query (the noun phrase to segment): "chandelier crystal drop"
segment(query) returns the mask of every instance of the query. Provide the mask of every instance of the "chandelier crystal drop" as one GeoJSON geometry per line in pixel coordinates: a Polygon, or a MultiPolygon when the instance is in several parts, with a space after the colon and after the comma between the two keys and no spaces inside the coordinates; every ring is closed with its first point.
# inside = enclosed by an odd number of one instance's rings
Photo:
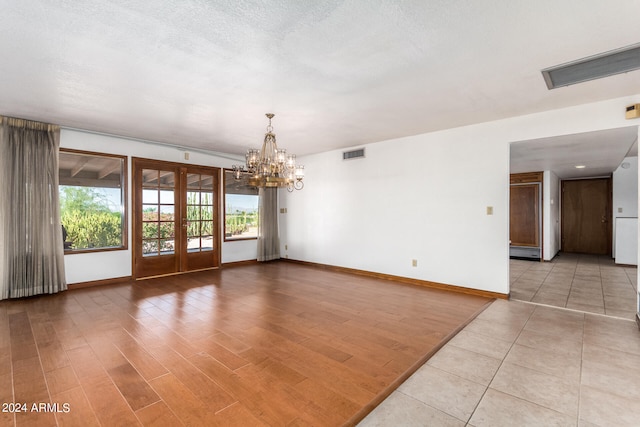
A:
{"type": "Polygon", "coordinates": [[[292,154],[287,155],[286,149],[278,149],[271,121],[274,116],[271,112],[266,114],[269,122],[261,150],[255,149],[248,149],[246,156],[246,165],[233,165],[234,178],[237,180],[245,180],[249,186],[267,188],[281,188],[285,187],[291,192],[295,189],[299,190],[303,188],[304,170],[304,165],[296,165],[296,156],[292,154]]]}

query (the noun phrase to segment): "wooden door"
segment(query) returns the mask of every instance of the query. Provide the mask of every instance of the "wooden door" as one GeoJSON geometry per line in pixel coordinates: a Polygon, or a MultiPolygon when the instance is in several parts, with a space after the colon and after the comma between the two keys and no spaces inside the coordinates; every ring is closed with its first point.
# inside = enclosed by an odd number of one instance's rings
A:
{"type": "Polygon", "coordinates": [[[527,184],[512,184],[510,188],[510,241],[512,246],[540,247],[540,183],[529,183],[527,184]]]}
{"type": "Polygon", "coordinates": [[[134,277],[138,278],[171,274],[215,267],[219,266],[219,220],[218,209],[219,203],[218,180],[219,168],[196,167],[174,163],[133,158],[133,179],[134,235],[133,249],[134,277]]]}
{"type": "Polygon", "coordinates": [[[611,181],[609,177],[600,179],[568,180],[562,182],[562,212],[561,217],[562,225],[562,250],[566,252],[603,255],[611,255],[611,237],[612,233],[611,216],[611,181]]]}
{"type": "Polygon", "coordinates": [[[219,170],[214,168],[189,166],[181,169],[182,195],[181,230],[182,234],[181,261],[181,271],[189,271],[214,267],[218,267],[217,232],[220,228],[218,222],[218,176],[219,170]]]}

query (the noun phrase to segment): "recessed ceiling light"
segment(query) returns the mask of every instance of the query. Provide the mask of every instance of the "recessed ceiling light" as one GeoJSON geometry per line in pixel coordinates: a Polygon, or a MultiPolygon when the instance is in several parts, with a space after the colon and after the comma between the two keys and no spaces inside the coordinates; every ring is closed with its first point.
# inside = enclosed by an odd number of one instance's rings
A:
{"type": "Polygon", "coordinates": [[[578,169],[583,169],[587,167],[584,165],[576,165],[575,168],[578,169]]]}
{"type": "Polygon", "coordinates": [[[549,90],[560,87],[636,70],[640,68],[640,44],[633,45],[588,57],[542,70],[542,73],[549,90]]]}

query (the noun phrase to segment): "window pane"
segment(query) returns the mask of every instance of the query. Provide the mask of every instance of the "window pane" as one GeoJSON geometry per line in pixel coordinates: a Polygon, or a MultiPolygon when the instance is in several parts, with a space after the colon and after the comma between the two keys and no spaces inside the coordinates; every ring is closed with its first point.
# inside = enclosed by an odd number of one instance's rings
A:
{"type": "Polygon", "coordinates": [[[158,202],[158,191],[155,189],[143,189],[142,196],[142,202],[145,204],[157,204],[158,202]]]}
{"type": "Polygon", "coordinates": [[[171,205],[174,204],[174,191],[172,190],[160,190],[160,203],[163,204],[167,204],[171,205]]]}
{"type": "Polygon", "coordinates": [[[202,221],[201,224],[201,233],[202,235],[206,235],[213,234],[213,221],[202,221]]]}
{"type": "Polygon", "coordinates": [[[202,190],[212,191],[213,189],[213,176],[202,176],[201,187],[202,190]]]}
{"type": "Polygon", "coordinates": [[[59,190],[61,218],[65,233],[65,251],[75,251],[119,248],[126,248],[125,234],[126,226],[124,219],[125,209],[123,202],[125,198],[124,189],[126,165],[126,157],[94,153],[78,152],[61,149],[59,156],[59,190]]]}
{"type": "Polygon", "coordinates": [[[171,221],[175,219],[175,207],[172,205],[161,205],[160,208],[161,219],[164,221],[171,221]]]}
{"type": "Polygon", "coordinates": [[[201,195],[201,204],[204,205],[213,206],[214,199],[213,194],[213,192],[202,192],[201,195]]]}
{"type": "Polygon", "coordinates": [[[143,238],[146,239],[153,238],[157,238],[158,236],[158,224],[155,222],[151,222],[149,223],[143,223],[143,238]]]}
{"type": "Polygon", "coordinates": [[[196,205],[200,204],[200,192],[196,192],[191,191],[187,192],[187,204],[190,205],[196,205]]]}
{"type": "Polygon", "coordinates": [[[191,205],[187,206],[187,220],[191,221],[194,220],[199,220],[200,218],[200,207],[198,206],[194,206],[191,205]]]}
{"type": "Polygon", "coordinates": [[[187,248],[188,252],[198,252],[200,249],[200,238],[198,237],[191,237],[189,238],[188,239],[188,244],[187,248]]]}
{"type": "Polygon", "coordinates": [[[159,225],[159,234],[161,238],[175,238],[174,230],[175,232],[174,222],[160,222],[159,225]]]}
{"type": "Polygon", "coordinates": [[[158,254],[158,240],[144,240],[142,244],[143,256],[153,256],[158,254]]]}
{"type": "Polygon", "coordinates": [[[190,221],[188,222],[187,231],[187,236],[190,237],[199,236],[200,234],[200,222],[198,221],[190,221]]]}
{"type": "Polygon", "coordinates": [[[143,221],[157,221],[159,218],[157,205],[143,205],[143,221]]]}
{"type": "Polygon", "coordinates": [[[145,186],[149,185],[153,187],[157,186],[159,181],[159,174],[157,170],[143,169],[142,174],[143,186],[145,186]]]}
{"type": "Polygon", "coordinates": [[[155,184],[158,186],[164,188],[174,188],[175,186],[175,176],[174,172],[168,171],[159,171],[159,181],[155,184]]]}
{"type": "Polygon", "coordinates": [[[213,206],[202,206],[201,209],[201,218],[204,220],[209,220],[213,219],[213,206]]]}
{"type": "Polygon", "coordinates": [[[189,173],[188,175],[187,173],[187,187],[190,189],[196,189],[200,188],[201,176],[202,175],[197,174],[193,174],[189,173]]]}
{"type": "Polygon", "coordinates": [[[213,236],[209,235],[203,235],[201,239],[201,250],[204,251],[209,251],[213,250],[213,236]]]}
{"type": "Polygon", "coordinates": [[[169,239],[171,240],[160,240],[160,251],[161,255],[166,255],[173,254],[175,251],[175,243],[173,239],[169,239]]]}
{"type": "MultiPolygon", "coordinates": [[[[225,171],[225,240],[243,239],[250,238],[257,238],[258,224],[258,192],[256,188],[248,186],[242,182],[234,179],[232,171],[225,171]]],[[[211,204],[213,204],[213,197],[211,197],[211,204]]],[[[202,219],[209,219],[207,216],[202,219]]]]}

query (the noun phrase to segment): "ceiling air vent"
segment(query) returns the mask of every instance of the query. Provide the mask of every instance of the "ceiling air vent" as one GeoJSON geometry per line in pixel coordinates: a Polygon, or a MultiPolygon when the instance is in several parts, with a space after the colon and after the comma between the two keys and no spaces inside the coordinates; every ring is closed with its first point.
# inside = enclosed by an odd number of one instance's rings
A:
{"type": "Polygon", "coordinates": [[[364,158],[365,156],[365,150],[366,149],[362,148],[360,149],[343,152],[343,160],[347,160],[360,158],[364,158]]]}
{"type": "Polygon", "coordinates": [[[636,44],[630,46],[581,59],[545,69],[541,71],[547,85],[548,89],[552,89],[565,86],[640,69],[640,44],[636,44]]]}

